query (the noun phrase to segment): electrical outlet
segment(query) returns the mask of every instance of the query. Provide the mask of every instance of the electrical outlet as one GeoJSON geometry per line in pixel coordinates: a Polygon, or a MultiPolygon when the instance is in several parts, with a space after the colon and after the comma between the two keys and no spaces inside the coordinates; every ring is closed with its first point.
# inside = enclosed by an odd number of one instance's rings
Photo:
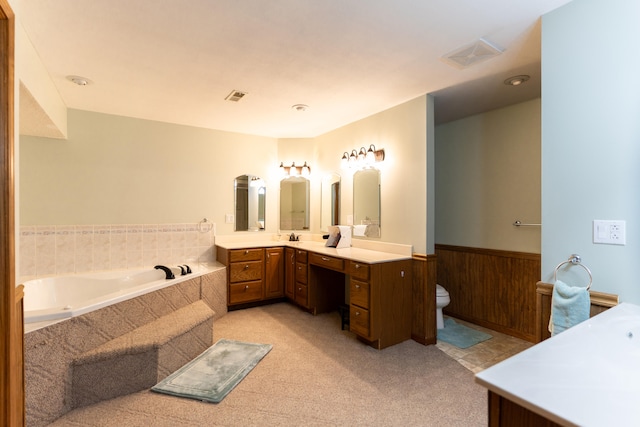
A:
{"type": "Polygon", "coordinates": [[[593,242],[601,244],[626,245],[626,221],[620,220],[593,220],[593,242]]]}
{"type": "Polygon", "coordinates": [[[234,223],[234,215],[232,214],[225,214],[225,223],[230,224],[234,223]]]}

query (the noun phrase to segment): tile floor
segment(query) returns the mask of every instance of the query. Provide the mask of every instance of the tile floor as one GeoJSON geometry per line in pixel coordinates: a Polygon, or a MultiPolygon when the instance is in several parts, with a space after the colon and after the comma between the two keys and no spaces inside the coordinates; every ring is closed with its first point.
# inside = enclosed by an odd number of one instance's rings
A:
{"type": "Polygon", "coordinates": [[[488,333],[494,337],[465,349],[461,349],[448,343],[438,340],[436,346],[441,350],[456,360],[462,365],[474,373],[477,373],[534,345],[534,344],[508,335],[457,319],[455,319],[457,323],[488,333]]]}

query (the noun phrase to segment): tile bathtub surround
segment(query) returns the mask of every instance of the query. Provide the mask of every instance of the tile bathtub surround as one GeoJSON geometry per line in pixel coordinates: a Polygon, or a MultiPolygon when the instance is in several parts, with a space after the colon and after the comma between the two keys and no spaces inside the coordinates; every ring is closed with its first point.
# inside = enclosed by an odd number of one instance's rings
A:
{"type": "Polygon", "coordinates": [[[96,271],[137,268],[161,264],[174,265],[189,262],[214,262],[213,249],[213,232],[200,232],[197,224],[143,224],[121,225],[75,225],[53,226],[24,226],[20,228],[19,244],[20,256],[19,277],[71,274],[96,271]]]}

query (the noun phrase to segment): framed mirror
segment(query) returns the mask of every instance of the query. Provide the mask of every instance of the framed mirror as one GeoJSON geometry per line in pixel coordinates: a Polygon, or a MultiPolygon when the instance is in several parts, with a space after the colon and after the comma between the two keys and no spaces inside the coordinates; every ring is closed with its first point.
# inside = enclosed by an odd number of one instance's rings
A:
{"type": "Polygon", "coordinates": [[[280,230],[308,230],[310,227],[309,221],[310,191],[310,185],[309,180],[300,176],[295,177],[290,177],[282,180],[280,184],[280,230]]]}
{"type": "Polygon", "coordinates": [[[380,171],[376,169],[364,169],[356,172],[353,177],[353,191],[354,237],[380,237],[380,171]]]}
{"type": "Polygon", "coordinates": [[[242,175],[235,178],[234,185],[235,207],[235,231],[263,231],[265,227],[266,186],[264,180],[254,175],[242,175]]]}
{"type": "Polygon", "coordinates": [[[321,231],[328,232],[330,226],[339,224],[340,216],[340,191],[341,177],[337,174],[333,173],[323,177],[321,184],[321,208],[320,227],[321,231]]]}

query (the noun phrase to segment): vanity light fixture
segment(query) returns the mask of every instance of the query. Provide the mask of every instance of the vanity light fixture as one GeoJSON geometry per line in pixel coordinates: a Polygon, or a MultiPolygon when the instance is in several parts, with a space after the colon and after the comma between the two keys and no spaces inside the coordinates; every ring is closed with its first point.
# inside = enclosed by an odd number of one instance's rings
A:
{"type": "Polygon", "coordinates": [[[290,166],[286,166],[281,162],[279,167],[282,176],[310,176],[310,166],[305,161],[303,166],[296,166],[294,161],[290,166]]]}
{"type": "Polygon", "coordinates": [[[341,160],[341,168],[345,169],[348,168],[349,162],[349,154],[346,152],[344,152],[342,157],[341,160]]]}
{"type": "Polygon", "coordinates": [[[349,168],[370,166],[377,162],[382,162],[385,158],[385,153],[384,149],[376,149],[375,145],[371,144],[367,151],[364,146],[359,150],[353,149],[349,155],[348,152],[344,152],[341,159],[341,167],[344,169],[349,168]]]}

